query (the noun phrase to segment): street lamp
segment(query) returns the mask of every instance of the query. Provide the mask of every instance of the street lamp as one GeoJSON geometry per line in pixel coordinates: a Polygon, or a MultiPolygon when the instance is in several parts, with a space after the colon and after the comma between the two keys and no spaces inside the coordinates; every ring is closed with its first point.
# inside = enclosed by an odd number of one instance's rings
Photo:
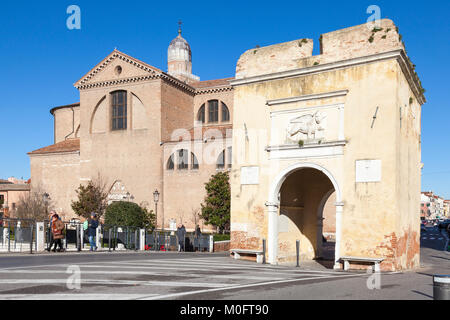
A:
{"type": "MultiPolygon", "coordinates": [[[[155,226],[157,229],[157,206],[159,199],[160,194],[156,188],[155,192],[153,192],[153,197],[155,204],[155,214],[156,220],[155,222],[156,226],[155,226]]],[[[163,219],[162,230],[164,230],[164,216],[163,219]]]]}
{"type": "Polygon", "coordinates": [[[43,200],[45,207],[46,218],[48,215],[48,203],[50,199],[50,197],[48,193],[44,193],[43,196],[43,200]]]}

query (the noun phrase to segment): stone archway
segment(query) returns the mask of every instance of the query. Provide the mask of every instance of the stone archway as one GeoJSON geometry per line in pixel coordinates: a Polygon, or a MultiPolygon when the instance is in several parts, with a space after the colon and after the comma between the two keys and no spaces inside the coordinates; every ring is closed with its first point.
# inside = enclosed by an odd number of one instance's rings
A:
{"type": "Polygon", "coordinates": [[[312,163],[298,163],[281,171],[274,180],[271,186],[267,203],[269,215],[268,236],[268,261],[272,264],[292,260],[296,252],[292,252],[295,242],[295,237],[300,237],[301,254],[309,260],[320,255],[322,234],[320,223],[324,206],[330,195],[334,192],[336,197],[336,241],[334,259],[335,257],[335,268],[339,267],[339,251],[341,229],[342,201],[341,189],[333,175],[323,167],[312,163]],[[286,224],[290,224],[287,230],[286,224]]]}

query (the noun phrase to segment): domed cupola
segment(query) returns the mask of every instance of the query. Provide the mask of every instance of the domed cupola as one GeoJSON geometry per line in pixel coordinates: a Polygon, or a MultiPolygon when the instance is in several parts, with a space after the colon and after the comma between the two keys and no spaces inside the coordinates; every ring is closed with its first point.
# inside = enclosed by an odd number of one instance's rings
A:
{"type": "Polygon", "coordinates": [[[174,39],[171,42],[168,49],[168,73],[173,76],[181,80],[186,82],[195,81],[199,81],[200,78],[192,74],[192,54],[190,46],[186,40],[181,36],[182,31],[181,28],[181,22],[178,32],[178,36],[174,39]]]}

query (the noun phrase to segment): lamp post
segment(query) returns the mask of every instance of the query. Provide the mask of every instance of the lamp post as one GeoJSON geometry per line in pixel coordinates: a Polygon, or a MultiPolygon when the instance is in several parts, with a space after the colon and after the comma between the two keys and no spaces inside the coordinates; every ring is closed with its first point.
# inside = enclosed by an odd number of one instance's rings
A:
{"type": "MultiPolygon", "coordinates": [[[[157,228],[157,206],[159,199],[160,194],[157,189],[153,192],[153,197],[155,204],[155,215],[156,219],[155,224],[156,224],[155,228],[157,228]]],[[[164,230],[164,216],[163,219],[162,230],[164,230]]]]}
{"type": "Polygon", "coordinates": [[[48,215],[48,203],[50,199],[50,197],[48,193],[44,193],[43,196],[43,200],[45,207],[45,212],[47,218],[48,215]]]}

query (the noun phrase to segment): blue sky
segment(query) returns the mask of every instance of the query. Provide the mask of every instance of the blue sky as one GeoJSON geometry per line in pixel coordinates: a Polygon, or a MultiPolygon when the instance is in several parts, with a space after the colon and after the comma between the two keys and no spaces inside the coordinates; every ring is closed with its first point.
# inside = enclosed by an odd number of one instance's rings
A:
{"type": "Polygon", "coordinates": [[[281,1],[148,1],[103,1],[59,0],[55,1],[3,1],[0,10],[0,56],[2,63],[0,82],[1,87],[0,114],[2,138],[0,153],[0,179],[12,176],[29,178],[30,174],[28,152],[53,143],[53,119],[49,112],[52,107],[80,101],[79,95],[73,84],[116,47],[121,51],[164,70],[168,69],[166,59],[168,43],[177,35],[177,21],[183,19],[183,35],[189,42],[193,51],[193,73],[206,80],[233,76],[237,59],[246,49],[308,37],[318,42],[320,34],[366,22],[369,16],[366,12],[368,5],[379,5],[382,18],[391,18],[399,28],[410,56],[424,85],[428,102],[423,108],[422,133],[422,159],[425,165],[422,178],[422,190],[433,190],[450,200],[450,152],[449,148],[450,132],[449,85],[445,78],[450,72],[449,55],[450,49],[448,16],[450,11],[450,1],[281,1]],[[67,7],[74,4],[81,8],[81,30],[67,30],[67,7]]]}

